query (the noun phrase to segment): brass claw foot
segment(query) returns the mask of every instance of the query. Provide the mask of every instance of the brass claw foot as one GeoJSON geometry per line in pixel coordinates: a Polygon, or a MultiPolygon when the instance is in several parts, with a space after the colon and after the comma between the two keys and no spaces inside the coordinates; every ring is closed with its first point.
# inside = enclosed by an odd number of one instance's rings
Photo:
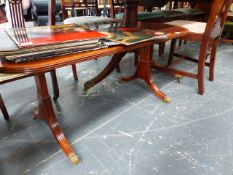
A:
{"type": "Polygon", "coordinates": [[[71,153],[71,155],[70,153],[68,157],[72,164],[76,165],[77,164],[81,162],[81,160],[75,153],[71,153]]]}
{"type": "Polygon", "coordinates": [[[38,117],[38,111],[36,110],[32,110],[32,116],[34,120],[38,119],[39,115],[38,117]]]}
{"type": "Polygon", "coordinates": [[[128,77],[123,77],[119,78],[122,83],[124,80],[124,82],[131,81],[139,77],[136,76],[138,75],[132,75],[128,77]]]}
{"type": "Polygon", "coordinates": [[[171,102],[171,98],[170,98],[166,96],[163,100],[165,103],[170,103],[171,102]]]}

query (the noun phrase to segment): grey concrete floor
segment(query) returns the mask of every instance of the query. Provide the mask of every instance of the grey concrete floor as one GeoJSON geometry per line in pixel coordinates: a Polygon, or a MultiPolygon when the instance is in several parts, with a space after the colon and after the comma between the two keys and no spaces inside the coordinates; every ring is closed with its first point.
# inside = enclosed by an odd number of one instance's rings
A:
{"type": "MultiPolygon", "coordinates": [[[[208,71],[206,67],[206,93],[202,96],[197,94],[197,84],[195,79],[184,78],[180,84],[172,77],[153,70],[154,82],[172,99],[172,103],[166,104],[153,95],[143,81],[139,80],[120,83],[117,78],[132,74],[135,69],[133,65],[133,55],[129,54],[121,63],[122,73],[114,73],[91,90],[86,95],[83,91],[83,84],[98,73],[109,61],[109,57],[77,65],[79,76],[79,82],[73,81],[70,67],[63,68],[58,70],[58,77],[61,96],[54,106],[56,114],[65,134],[75,150],[82,159],[80,165],[72,166],[61,151],[46,124],[42,121],[32,119],[32,109],[37,107],[36,91],[33,77],[2,85],[1,92],[12,119],[8,124],[0,116],[0,175],[19,175],[23,174],[44,175],[176,175],[233,175],[233,135],[233,45],[225,44],[220,46],[217,57],[215,82],[208,81],[208,71]]],[[[199,46],[194,43],[189,43],[179,50],[196,57],[199,46]]],[[[178,66],[187,70],[196,71],[196,65],[185,62],[178,66]]],[[[162,58],[157,57],[159,62],[166,62],[168,50],[162,58]]],[[[47,77],[50,91],[52,89],[49,76],[47,77]]]]}

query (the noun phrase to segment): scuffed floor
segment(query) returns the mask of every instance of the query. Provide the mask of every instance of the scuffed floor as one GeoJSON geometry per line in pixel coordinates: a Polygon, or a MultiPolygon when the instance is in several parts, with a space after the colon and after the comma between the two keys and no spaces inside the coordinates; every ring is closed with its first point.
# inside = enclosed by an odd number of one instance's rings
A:
{"type": "MultiPolygon", "coordinates": [[[[216,77],[214,82],[208,81],[208,70],[206,67],[206,92],[204,96],[197,95],[197,84],[195,79],[184,78],[181,84],[172,77],[154,70],[153,75],[155,83],[172,99],[172,103],[166,104],[153,95],[143,81],[139,80],[128,82],[119,82],[117,78],[132,74],[135,69],[133,65],[133,55],[129,54],[121,63],[122,73],[114,73],[86,94],[83,91],[83,83],[97,74],[109,62],[109,57],[77,65],[79,76],[79,82],[73,81],[70,67],[62,68],[57,71],[61,96],[54,105],[55,112],[65,134],[82,161],[79,165],[73,167],[61,151],[46,124],[42,121],[32,119],[32,109],[37,108],[36,92],[34,79],[30,78],[6,84],[1,86],[1,92],[11,116],[10,124],[0,118],[0,175],[22,175],[26,174],[39,175],[146,175],[233,175],[233,169],[233,87],[233,45],[226,44],[220,46],[217,58],[216,71],[216,77]]],[[[197,55],[198,51],[197,44],[189,43],[180,50],[192,55],[197,55]]],[[[178,66],[188,70],[196,71],[196,65],[185,62],[178,66]]],[[[165,56],[157,60],[160,62],[166,62],[167,50],[165,56]]],[[[51,89],[50,76],[47,77],[50,91],[51,89]]]]}

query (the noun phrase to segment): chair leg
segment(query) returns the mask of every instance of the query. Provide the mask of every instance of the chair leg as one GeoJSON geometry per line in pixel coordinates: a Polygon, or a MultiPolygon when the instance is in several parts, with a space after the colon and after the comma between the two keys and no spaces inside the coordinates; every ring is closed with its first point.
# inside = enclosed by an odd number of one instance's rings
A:
{"type": "Polygon", "coordinates": [[[120,67],[119,63],[116,67],[116,71],[119,72],[120,72],[120,67]]]}
{"type": "Polygon", "coordinates": [[[171,42],[170,50],[169,55],[167,66],[171,65],[173,62],[173,57],[175,49],[176,43],[176,39],[173,39],[171,42]]]}
{"type": "Polygon", "coordinates": [[[73,77],[75,81],[78,81],[77,69],[75,64],[73,64],[72,67],[73,77]]]}
{"type": "Polygon", "coordinates": [[[161,42],[160,44],[159,42],[159,56],[162,56],[164,54],[165,46],[165,42],[161,42]]]}
{"type": "Polygon", "coordinates": [[[218,41],[214,41],[214,43],[213,43],[210,57],[210,61],[209,74],[209,80],[212,81],[214,80],[214,71],[215,63],[216,55],[217,51],[218,41]]]}
{"type": "Polygon", "coordinates": [[[198,64],[198,72],[197,76],[198,82],[198,93],[201,95],[205,94],[204,93],[204,72],[206,57],[206,52],[202,52],[204,53],[200,53],[198,64]]]}
{"type": "Polygon", "coordinates": [[[137,66],[139,57],[139,50],[135,50],[134,53],[134,65],[137,66]]]}
{"type": "Polygon", "coordinates": [[[54,97],[53,98],[56,102],[59,97],[60,96],[58,83],[56,74],[56,70],[51,70],[53,71],[50,71],[51,80],[52,80],[53,91],[54,97]]]}
{"type": "Polygon", "coordinates": [[[0,95],[0,106],[3,116],[5,120],[9,120],[9,115],[3,100],[1,94],[0,95]]]}

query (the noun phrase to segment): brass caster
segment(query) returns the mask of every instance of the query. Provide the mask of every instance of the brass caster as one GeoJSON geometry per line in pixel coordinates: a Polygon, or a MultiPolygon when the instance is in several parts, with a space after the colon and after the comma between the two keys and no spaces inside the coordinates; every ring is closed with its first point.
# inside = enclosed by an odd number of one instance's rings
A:
{"type": "Polygon", "coordinates": [[[171,98],[167,97],[166,97],[162,100],[166,103],[170,103],[171,102],[171,98]]]}
{"type": "Polygon", "coordinates": [[[35,121],[38,117],[37,111],[33,110],[32,112],[32,116],[35,121]]]}
{"type": "Polygon", "coordinates": [[[179,75],[175,75],[175,77],[178,83],[181,83],[182,82],[183,76],[179,75]]]}
{"type": "Polygon", "coordinates": [[[68,157],[72,164],[76,165],[77,164],[81,162],[81,160],[75,153],[71,153],[71,155],[70,153],[68,157]]]}

